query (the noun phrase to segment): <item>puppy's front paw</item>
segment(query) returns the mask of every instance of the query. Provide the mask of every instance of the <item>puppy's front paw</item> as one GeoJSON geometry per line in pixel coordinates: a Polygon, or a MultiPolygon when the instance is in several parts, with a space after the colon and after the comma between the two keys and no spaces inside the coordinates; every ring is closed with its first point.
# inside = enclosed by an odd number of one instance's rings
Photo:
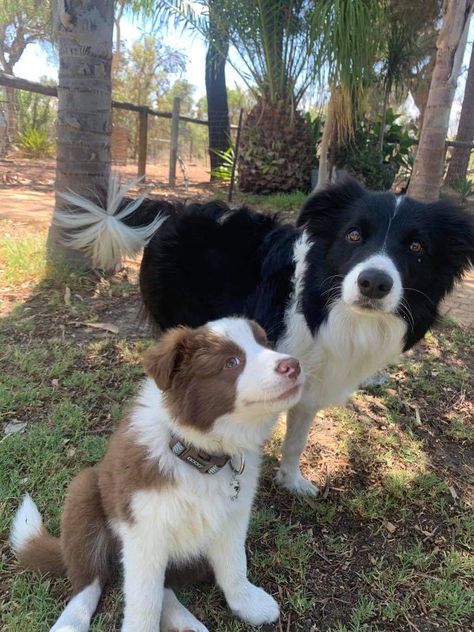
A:
{"type": "Polygon", "coordinates": [[[279,607],[275,599],[261,588],[260,588],[247,581],[246,585],[239,589],[228,601],[229,606],[236,616],[250,624],[256,626],[277,621],[279,617],[279,607]]]}
{"type": "Polygon", "coordinates": [[[296,495],[316,497],[319,493],[319,488],[301,475],[300,471],[292,472],[286,472],[280,468],[276,475],[276,480],[279,485],[296,495]]]}

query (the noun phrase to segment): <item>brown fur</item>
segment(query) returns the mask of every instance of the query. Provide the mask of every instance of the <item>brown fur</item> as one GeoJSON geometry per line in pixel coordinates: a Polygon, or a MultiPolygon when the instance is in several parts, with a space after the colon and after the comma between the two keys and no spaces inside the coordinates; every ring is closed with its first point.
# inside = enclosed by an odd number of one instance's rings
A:
{"type": "Polygon", "coordinates": [[[133,493],[139,489],[162,486],[171,483],[170,477],[165,477],[155,462],[148,459],[146,449],[135,442],[128,415],[112,436],[104,459],[96,466],[81,471],[71,482],[66,495],[61,522],[61,538],[54,538],[44,530],[42,535],[29,541],[26,547],[18,553],[19,560],[23,566],[54,575],[67,575],[72,584],[74,595],[97,578],[103,586],[109,578],[112,558],[117,551],[117,542],[107,523],[114,519],[131,521],[130,502],[133,493]]]}
{"type": "Polygon", "coordinates": [[[157,462],[149,459],[146,448],[135,441],[130,425],[130,418],[128,415],[111,438],[106,455],[100,465],[99,474],[99,486],[103,505],[105,513],[109,519],[132,521],[130,505],[131,496],[138,489],[158,488],[172,484],[172,480],[160,471],[157,462]]]}
{"type": "Polygon", "coordinates": [[[64,576],[66,573],[66,566],[62,556],[60,541],[58,538],[53,537],[43,528],[41,533],[38,537],[28,541],[26,545],[22,550],[17,552],[18,559],[21,565],[27,568],[55,576],[64,576]]]}
{"type": "Polygon", "coordinates": [[[233,342],[214,333],[205,327],[194,330],[183,328],[173,329],[166,333],[157,345],[148,350],[144,355],[144,366],[148,373],[165,392],[166,403],[176,421],[182,424],[195,427],[202,431],[209,431],[217,417],[232,412],[235,403],[237,378],[245,367],[245,352],[233,342]],[[241,364],[234,368],[225,368],[226,360],[238,356],[241,364]]]}

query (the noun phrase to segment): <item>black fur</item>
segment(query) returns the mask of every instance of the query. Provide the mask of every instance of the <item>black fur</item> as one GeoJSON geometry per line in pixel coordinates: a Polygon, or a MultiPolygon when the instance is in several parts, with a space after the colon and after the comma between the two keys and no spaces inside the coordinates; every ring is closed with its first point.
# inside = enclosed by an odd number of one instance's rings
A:
{"type": "Polygon", "coordinates": [[[165,329],[179,324],[198,326],[210,320],[229,315],[244,315],[255,319],[266,329],[270,340],[277,341],[284,329],[284,313],[291,296],[294,268],[293,251],[295,242],[304,228],[314,241],[307,255],[303,295],[300,307],[313,334],[327,317],[332,300],[338,295],[344,276],[359,262],[384,249],[399,270],[404,288],[404,303],[398,314],[409,323],[405,349],[416,343],[433,324],[437,316],[439,303],[473,260],[474,231],[472,216],[444,200],[427,205],[406,197],[394,216],[394,196],[388,193],[369,193],[353,180],[347,180],[310,197],[300,212],[296,226],[280,224],[276,218],[244,208],[232,210],[222,203],[195,204],[172,213],[145,249],[140,275],[140,285],[145,305],[152,322],[165,329]],[[352,227],[359,227],[363,237],[360,243],[351,243],[345,238],[352,227]],[[410,252],[409,245],[415,240],[422,242],[424,253],[419,257],[410,252]]]}

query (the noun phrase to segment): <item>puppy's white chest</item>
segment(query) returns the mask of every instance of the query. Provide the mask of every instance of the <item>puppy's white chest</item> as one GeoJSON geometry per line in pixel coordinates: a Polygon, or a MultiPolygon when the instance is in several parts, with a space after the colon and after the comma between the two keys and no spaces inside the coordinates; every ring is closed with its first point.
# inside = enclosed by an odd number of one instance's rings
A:
{"type": "Polygon", "coordinates": [[[120,524],[119,530],[121,537],[146,537],[158,549],[165,547],[171,560],[185,560],[204,554],[216,536],[233,524],[247,517],[254,494],[256,483],[255,469],[249,466],[249,470],[236,478],[229,465],[215,475],[202,474],[185,464],[186,480],[159,490],[139,490],[133,495],[131,507],[134,520],[131,525],[120,524]],[[240,488],[236,495],[236,481],[240,488]]]}

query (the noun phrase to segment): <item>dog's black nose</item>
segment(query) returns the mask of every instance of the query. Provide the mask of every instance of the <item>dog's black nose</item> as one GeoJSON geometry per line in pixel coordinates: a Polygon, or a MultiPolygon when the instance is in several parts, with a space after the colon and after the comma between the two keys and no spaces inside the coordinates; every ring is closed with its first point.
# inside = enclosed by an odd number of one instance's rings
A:
{"type": "Polygon", "coordinates": [[[375,268],[369,268],[360,273],[357,282],[361,293],[364,297],[379,299],[384,297],[389,293],[393,286],[393,280],[387,273],[375,268]]]}

